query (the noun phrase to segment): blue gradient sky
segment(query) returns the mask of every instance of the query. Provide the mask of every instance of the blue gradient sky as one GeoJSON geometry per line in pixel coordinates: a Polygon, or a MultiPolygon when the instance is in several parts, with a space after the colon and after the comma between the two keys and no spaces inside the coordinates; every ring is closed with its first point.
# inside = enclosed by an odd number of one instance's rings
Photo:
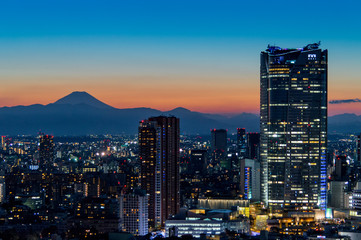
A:
{"type": "MultiPolygon", "coordinates": [[[[36,103],[48,104],[75,90],[83,90],[116,107],[150,107],[166,110],[180,106],[203,112],[259,112],[259,54],[269,43],[287,47],[299,47],[321,40],[321,47],[329,49],[329,99],[361,98],[360,70],[361,66],[361,1],[271,1],[168,1],[75,1],[57,0],[30,1],[2,0],[0,6],[0,106],[26,105],[36,103]]],[[[361,113],[361,103],[330,105],[330,115],[345,112],[361,113]]]]}

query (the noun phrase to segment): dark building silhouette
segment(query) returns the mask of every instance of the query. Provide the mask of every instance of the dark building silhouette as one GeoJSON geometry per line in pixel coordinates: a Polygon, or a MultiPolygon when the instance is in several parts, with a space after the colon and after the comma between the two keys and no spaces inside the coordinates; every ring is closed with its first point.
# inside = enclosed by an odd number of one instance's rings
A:
{"type": "Polygon", "coordinates": [[[190,162],[188,172],[191,174],[195,174],[204,173],[206,172],[207,162],[207,151],[205,150],[191,150],[190,162]]]}
{"type": "Polygon", "coordinates": [[[347,180],[347,174],[348,168],[347,164],[346,155],[337,155],[335,159],[335,179],[336,181],[340,181],[347,180]]]}
{"type": "Polygon", "coordinates": [[[246,132],[245,128],[237,128],[237,142],[238,152],[240,156],[240,157],[245,158],[247,154],[247,147],[246,136],[246,132]]]}
{"type": "Polygon", "coordinates": [[[261,53],[261,67],[260,80],[261,84],[260,113],[260,127],[261,131],[260,148],[262,175],[262,200],[273,209],[284,209],[296,210],[303,207],[310,209],[319,205],[323,210],[326,206],[326,159],[327,125],[327,51],[319,48],[319,43],[314,43],[301,48],[294,49],[271,46],[261,53]]]}
{"type": "MultiPolygon", "coordinates": [[[[74,217],[67,220],[70,226],[78,226],[80,230],[83,226],[88,229],[93,229],[100,234],[111,232],[117,232],[121,231],[120,205],[119,200],[117,199],[100,198],[90,197],[86,197],[76,204],[74,217]]],[[[69,238],[73,238],[71,235],[69,238]]]]}
{"type": "Polygon", "coordinates": [[[163,224],[169,216],[178,213],[180,201],[179,190],[179,118],[174,117],[167,117],[161,116],[159,117],[154,117],[141,121],[139,127],[139,156],[141,163],[141,188],[145,190],[149,196],[148,214],[149,220],[149,224],[152,228],[163,224]]]}
{"type": "Polygon", "coordinates": [[[356,158],[358,162],[359,165],[361,162],[361,134],[357,136],[356,151],[356,158]]]}
{"type": "Polygon", "coordinates": [[[211,144],[212,158],[212,162],[213,166],[215,166],[225,168],[230,168],[230,163],[228,163],[227,158],[227,130],[223,129],[212,129],[211,132],[211,144]]]}
{"type": "Polygon", "coordinates": [[[39,167],[44,170],[45,170],[50,168],[54,158],[54,149],[53,136],[49,135],[40,135],[39,138],[39,149],[38,147],[39,155],[39,167]]]}
{"type": "Polygon", "coordinates": [[[258,159],[259,155],[259,151],[260,135],[259,133],[247,133],[247,152],[248,158],[253,159],[258,159]]]}

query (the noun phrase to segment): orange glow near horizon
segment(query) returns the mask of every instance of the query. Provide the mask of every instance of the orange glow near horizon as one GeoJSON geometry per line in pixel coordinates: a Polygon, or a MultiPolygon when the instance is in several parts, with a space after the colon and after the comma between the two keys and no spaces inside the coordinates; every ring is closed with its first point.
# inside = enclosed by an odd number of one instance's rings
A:
{"type": "MultiPolygon", "coordinates": [[[[227,77],[222,78],[222,82],[218,77],[201,77],[197,76],[184,78],[171,76],[171,77],[138,76],[106,77],[78,77],[80,78],[51,77],[52,81],[47,81],[48,78],[44,76],[30,79],[31,84],[27,84],[23,79],[9,79],[10,81],[5,82],[0,90],[0,107],[9,106],[40,104],[47,104],[52,103],[74,91],[85,91],[99,100],[116,108],[128,108],[147,107],[163,111],[167,111],[179,107],[183,107],[193,111],[208,113],[212,113],[233,114],[245,112],[259,114],[259,84],[258,79],[250,76],[243,76],[243,78],[227,77]]],[[[333,84],[329,91],[329,100],[357,98],[359,91],[358,87],[352,89],[348,88],[346,84],[333,84]]],[[[361,114],[361,103],[347,103],[343,104],[329,104],[329,116],[345,113],[350,113],[361,114]]]]}
{"type": "Polygon", "coordinates": [[[195,111],[211,113],[236,113],[247,112],[258,113],[259,105],[259,90],[250,84],[244,84],[238,80],[234,79],[225,79],[224,84],[219,84],[218,79],[206,78],[192,78],[185,80],[176,79],[173,77],[170,82],[166,77],[153,77],[135,78],[130,77],[127,79],[108,78],[103,81],[92,81],[92,79],[77,79],[72,82],[68,79],[59,79],[50,83],[38,79],[38,84],[29,85],[25,84],[16,84],[13,82],[4,87],[7,91],[1,90],[0,106],[9,106],[39,104],[47,104],[52,103],[74,91],[85,91],[101,101],[116,108],[126,108],[147,107],[156,109],[166,111],[179,107],[183,107],[195,111]],[[233,87],[229,87],[231,83],[233,87]]]}

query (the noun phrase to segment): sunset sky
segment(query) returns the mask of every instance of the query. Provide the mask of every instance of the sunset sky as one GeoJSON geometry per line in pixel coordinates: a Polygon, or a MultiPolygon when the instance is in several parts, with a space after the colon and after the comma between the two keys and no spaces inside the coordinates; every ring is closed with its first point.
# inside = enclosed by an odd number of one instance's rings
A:
{"type": "MultiPolygon", "coordinates": [[[[329,50],[329,100],[361,99],[361,2],[348,0],[340,1],[304,1],[178,0],[116,0],[102,1],[34,0],[30,1],[2,0],[0,4],[0,106],[28,105],[37,103],[48,104],[74,91],[86,91],[103,102],[118,108],[145,107],[168,110],[181,106],[196,111],[214,113],[235,113],[246,112],[259,113],[259,67],[260,53],[269,43],[285,47],[302,47],[310,43],[321,41],[321,48],[329,50]]],[[[361,114],[361,102],[329,104],[329,115],[347,112],[361,114]]]]}

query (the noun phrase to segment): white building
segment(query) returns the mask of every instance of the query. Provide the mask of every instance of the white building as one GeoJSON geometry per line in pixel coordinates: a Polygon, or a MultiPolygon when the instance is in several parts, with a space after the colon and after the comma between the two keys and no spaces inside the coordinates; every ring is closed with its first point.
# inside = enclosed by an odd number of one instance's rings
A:
{"type": "Polygon", "coordinates": [[[260,178],[261,172],[260,163],[255,159],[241,159],[240,180],[240,186],[241,194],[245,196],[243,197],[246,199],[257,201],[261,201],[261,196],[260,185],[261,187],[260,178]]]}
{"type": "Polygon", "coordinates": [[[148,234],[148,195],[141,192],[136,192],[138,193],[133,193],[121,195],[120,200],[120,215],[122,226],[123,231],[129,232],[133,234],[138,236],[142,236],[148,234]]]}
{"type": "Polygon", "coordinates": [[[249,219],[241,215],[236,209],[232,210],[220,209],[213,210],[197,209],[192,209],[185,212],[180,211],[174,218],[165,221],[166,237],[176,236],[180,237],[184,235],[191,235],[196,238],[200,238],[202,234],[211,237],[219,235],[223,233],[227,230],[233,231],[239,233],[244,233],[248,234],[250,230],[250,226],[249,219]]]}
{"type": "Polygon", "coordinates": [[[330,193],[329,206],[335,208],[348,208],[349,204],[349,201],[345,201],[346,199],[345,194],[346,196],[346,194],[345,190],[347,186],[346,187],[347,182],[343,181],[334,181],[330,182],[330,193]]]}
{"type": "Polygon", "coordinates": [[[208,219],[204,220],[192,220],[188,219],[186,220],[166,220],[165,226],[166,230],[166,237],[170,236],[169,232],[174,232],[176,236],[180,237],[183,235],[191,235],[196,238],[200,238],[200,234],[204,234],[208,236],[220,235],[224,230],[224,223],[221,221],[212,220],[208,219]]]}

